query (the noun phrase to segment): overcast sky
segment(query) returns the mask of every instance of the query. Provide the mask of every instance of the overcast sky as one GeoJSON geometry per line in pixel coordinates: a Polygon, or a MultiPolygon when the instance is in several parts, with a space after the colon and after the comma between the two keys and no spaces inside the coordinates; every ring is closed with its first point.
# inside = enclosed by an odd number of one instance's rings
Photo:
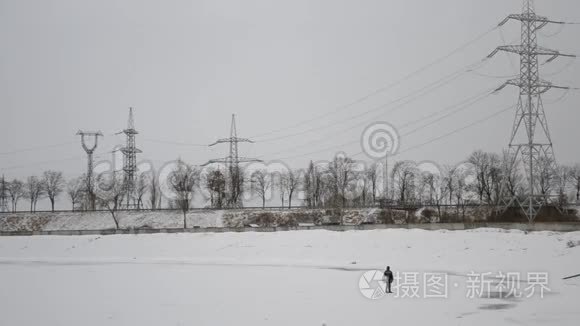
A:
{"type": "MultiPolygon", "coordinates": [[[[273,160],[282,159],[295,168],[303,168],[309,160],[329,159],[340,150],[352,155],[361,151],[358,140],[366,125],[378,120],[387,121],[405,133],[421,125],[401,126],[461,102],[501,84],[507,77],[518,73],[519,58],[500,53],[473,72],[464,72],[442,87],[393,110],[394,104],[365,114],[362,113],[416,91],[486,57],[498,44],[519,42],[519,23],[514,21],[491,32],[464,49],[391,88],[348,108],[337,109],[400,79],[492,29],[506,15],[520,12],[522,0],[423,0],[409,1],[361,0],[211,0],[205,1],[87,0],[0,0],[0,169],[10,179],[53,169],[63,170],[68,177],[85,172],[85,155],[75,134],[79,129],[100,130],[106,135],[96,153],[106,152],[125,140],[115,134],[126,126],[128,107],[135,108],[138,147],[144,151],[138,159],[149,159],[158,164],[179,157],[195,165],[227,154],[226,145],[211,148],[186,144],[207,144],[228,135],[231,113],[237,114],[239,137],[255,136],[256,144],[240,146],[241,155],[273,160]]],[[[500,152],[507,144],[515,110],[510,111],[428,145],[401,154],[396,159],[431,160],[442,163],[459,162],[475,149],[500,152]]],[[[557,159],[563,163],[580,162],[577,145],[580,134],[580,91],[551,91],[544,96],[557,159]]],[[[487,97],[474,105],[400,139],[402,151],[476,121],[517,102],[517,88],[507,88],[498,94],[487,97]]],[[[580,54],[580,24],[563,27],[548,26],[539,34],[540,44],[569,53],[580,54]]],[[[578,60],[562,58],[541,67],[544,78],[562,85],[580,87],[578,60]]],[[[580,3],[576,0],[536,0],[537,12],[557,20],[580,22],[580,3]]]]}

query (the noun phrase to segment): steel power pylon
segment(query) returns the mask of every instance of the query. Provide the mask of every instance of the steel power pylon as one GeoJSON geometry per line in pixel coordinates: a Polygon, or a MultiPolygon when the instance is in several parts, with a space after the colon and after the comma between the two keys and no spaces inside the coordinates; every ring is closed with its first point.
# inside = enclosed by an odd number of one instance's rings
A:
{"type": "Polygon", "coordinates": [[[93,210],[95,209],[95,202],[93,184],[93,154],[98,145],[98,138],[103,136],[102,132],[98,131],[83,131],[79,130],[76,134],[81,136],[81,143],[83,148],[87,154],[87,170],[86,183],[88,198],[90,208],[93,210]],[[86,142],[86,137],[93,137],[93,144],[89,147],[86,142]]]}
{"type": "Polygon", "coordinates": [[[127,126],[127,128],[120,133],[126,134],[126,146],[120,149],[124,156],[124,163],[123,167],[124,175],[124,185],[126,189],[126,205],[127,209],[134,208],[135,206],[134,198],[135,184],[135,176],[137,172],[137,167],[136,154],[143,152],[137,148],[136,149],[135,136],[139,133],[135,129],[134,122],[133,108],[129,108],[129,116],[127,126]]]}
{"type": "Polygon", "coordinates": [[[217,163],[225,164],[229,172],[230,186],[235,189],[230,189],[232,196],[230,200],[230,205],[236,207],[242,207],[242,202],[240,184],[238,181],[241,173],[239,163],[260,162],[262,160],[251,158],[239,157],[238,144],[241,143],[255,143],[251,140],[246,138],[241,138],[237,137],[237,129],[236,125],[235,114],[232,114],[230,133],[230,137],[217,140],[217,141],[209,145],[210,147],[218,144],[227,143],[229,144],[229,154],[227,157],[219,159],[214,159],[209,161],[202,166],[217,163]]]}
{"type": "Polygon", "coordinates": [[[568,89],[568,87],[557,86],[548,81],[541,79],[539,71],[539,56],[549,56],[546,62],[550,62],[560,56],[574,57],[573,55],[563,54],[558,51],[545,48],[537,45],[537,31],[550,23],[559,24],[565,23],[554,21],[542,16],[536,15],[533,0],[523,0],[523,14],[512,14],[498,25],[501,26],[513,19],[521,22],[521,44],[500,46],[488,56],[492,58],[499,50],[520,55],[520,73],[519,77],[509,80],[495,91],[498,91],[509,85],[517,86],[520,91],[515,118],[512,129],[509,147],[509,160],[506,167],[506,176],[512,176],[514,171],[522,170],[522,165],[527,179],[527,188],[522,197],[513,191],[507,191],[507,180],[503,183],[499,207],[502,212],[515,205],[522,208],[530,223],[534,221],[540,209],[549,202],[550,193],[546,193],[545,180],[542,175],[547,170],[553,170],[555,166],[555,159],[552,142],[542,100],[542,94],[553,88],[568,89]]]}

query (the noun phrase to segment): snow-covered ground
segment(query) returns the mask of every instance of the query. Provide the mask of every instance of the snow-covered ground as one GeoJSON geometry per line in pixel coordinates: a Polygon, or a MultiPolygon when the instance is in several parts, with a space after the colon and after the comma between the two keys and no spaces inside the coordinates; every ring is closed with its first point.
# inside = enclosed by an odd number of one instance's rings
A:
{"type": "MultiPolygon", "coordinates": [[[[86,212],[57,212],[53,213],[49,212],[27,213],[5,213],[0,216],[0,231],[42,231],[65,230],[94,230],[113,229],[115,225],[110,213],[106,211],[90,211],[86,212]]],[[[183,227],[183,212],[175,210],[150,211],[144,210],[142,211],[119,211],[116,213],[120,224],[120,228],[179,228],[183,227]]],[[[223,227],[222,219],[224,211],[216,210],[192,210],[187,213],[187,222],[189,227],[223,227]]]]}
{"type": "Polygon", "coordinates": [[[273,233],[218,233],[141,235],[4,237],[0,238],[0,319],[2,325],[343,325],[504,325],[576,325],[580,319],[580,279],[561,280],[565,276],[580,274],[580,245],[580,232],[568,233],[507,231],[488,229],[465,231],[431,231],[393,229],[387,230],[338,232],[324,231],[296,231],[273,233]],[[361,277],[369,270],[383,269],[387,264],[409,280],[398,280],[398,293],[373,300],[366,298],[359,289],[361,277]],[[518,284],[525,297],[502,299],[495,286],[500,283],[498,278],[493,279],[492,287],[474,298],[468,298],[475,278],[469,273],[517,273],[523,277],[518,284]],[[426,298],[423,277],[429,273],[447,276],[447,298],[426,298]],[[538,292],[531,298],[526,298],[525,288],[533,284],[528,272],[547,272],[549,290],[541,299],[538,292]],[[412,293],[415,288],[409,275],[419,275],[419,298],[403,298],[403,292],[412,293]]]}

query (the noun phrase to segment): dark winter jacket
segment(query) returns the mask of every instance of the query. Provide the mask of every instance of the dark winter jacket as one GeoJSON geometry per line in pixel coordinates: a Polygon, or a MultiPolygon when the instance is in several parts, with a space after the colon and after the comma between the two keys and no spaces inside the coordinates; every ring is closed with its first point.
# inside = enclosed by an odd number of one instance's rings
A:
{"type": "Polygon", "coordinates": [[[384,273],[384,275],[389,283],[392,283],[393,281],[393,275],[392,271],[388,270],[387,269],[384,273]]]}

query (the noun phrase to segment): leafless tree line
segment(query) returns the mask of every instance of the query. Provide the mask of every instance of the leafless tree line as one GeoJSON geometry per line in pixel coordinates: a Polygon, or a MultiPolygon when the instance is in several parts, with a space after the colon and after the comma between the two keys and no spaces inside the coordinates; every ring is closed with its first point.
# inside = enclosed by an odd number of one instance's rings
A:
{"type": "MultiPolygon", "coordinates": [[[[95,194],[96,207],[104,208],[101,196],[110,196],[109,192],[114,190],[126,193],[125,183],[121,173],[115,173],[116,187],[111,189],[105,185],[113,181],[108,174],[101,174],[89,183],[85,175],[66,181],[62,172],[49,170],[44,172],[41,177],[29,176],[23,181],[16,179],[10,181],[0,180],[0,196],[7,199],[10,204],[10,210],[14,212],[18,210],[18,205],[21,200],[27,200],[30,212],[35,212],[39,201],[44,199],[49,200],[52,212],[54,212],[57,198],[66,195],[71,204],[71,210],[91,210],[93,206],[90,202],[90,192],[95,194]],[[87,189],[92,186],[92,191],[87,189]]],[[[152,177],[152,173],[141,173],[135,182],[133,199],[138,209],[145,208],[147,199],[149,199],[149,207],[154,209],[160,207],[161,197],[157,179],[152,177]]],[[[118,200],[127,200],[123,198],[118,200]]]]}
{"type": "MultiPolygon", "coordinates": [[[[347,157],[336,157],[330,162],[318,165],[311,162],[305,170],[294,170],[268,175],[267,171],[255,171],[251,177],[252,188],[265,206],[267,193],[277,191],[282,206],[287,202],[289,208],[296,193],[301,193],[304,205],[313,208],[331,208],[356,207],[377,205],[418,206],[425,205],[436,206],[440,214],[442,205],[455,206],[465,209],[466,205],[477,204],[496,205],[503,199],[525,195],[526,178],[518,167],[510,168],[513,159],[508,152],[500,154],[478,151],[474,151],[463,164],[438,166],[434,171],[424,170],[413,161],[397,161],[386,177],[382,166],[376,163],[362,165],[347,157]]],[[[544,159],[535,166],[534,175],[539,184],[538,194],[545,196],[546,200],[563,207],[571,201],[580,202],[580,163],[573,166],[557,165],[544,159]]]]}
{"type": "MultiPolygon", "coordinates": [[[[127,186],[122,173],[101,174],[89,182],[84,175],[66,182],[61,171],[46,171],[39,177],[31,176],[24,180],[0,181],[0,194],[11,204],[11,211],[16,211],[20,200],[27,200],[30,211],[35,212],[39,200],[49,199],[53,212],[58,197],[66,194],[73,210],[91,210],[88,185],[94,186],[96,207],[110,211],[115,220],[115,212],[132,200],[136,209],[150,209],[171,208],[183,210],[183,224],[187,226],[186,213],[192,205],[195,193],[202,192],[207,196],[207,207],[216,208],[239,207],[245,193],[256,196],[264,207],[278,195],[280,206],[290,208],[297,203],[310,208],[329,208],[362,207],[380,205],[434,205],[440,210],[442,205],[454,205],[461,207],[470,204],[496,204],[506,195],[524,195],[526,178],[516,169],[507,169],[512,159],[507,153],[498,154],[480,151],[475,151],[466,160],[467,164],[442,166],[435,171],[424,171],[415,162],[405,161],[395,162],[386,180],[382,164],[362,164],[342,155],[322,164],[311,163],[304,169],[270,172],[262,169],[247,174],[241,167],[217,168],[202,171],[191,165],[179,160],[167,179],[166,189],[172,196],[163,195],[159,179],[154,170],[137,174],[131,197],[127,198],[127,186]]],[[[539,194],[556,198],[558,204],[563,206],[571,201],[580,202],[580,163],[573,166],[556,165],[546,161],[536,165],[534,174],[539,183],[539,194]]]]}
{"type": "Polygon", "coordinates": [[[20,200],[25,199],[29,201],[30,212],[36,211],[36,207],[39,200],[46,198],[50,201],[52,210],[54,211],[56,198],[64,191],[65,181],[62,172],[48,170],[50,171],[45,171],[41,177],[35,176],[28,176],[24,182],[17,179],[11,180],[13,181],[0,180],[0,196],[11,203],[10,209],[16,212],[18,203],[20,200]]]}
{"type": "MultiPolygon", "coordinates": [[[[507,198],[516,197],[524,198],[528,186],[526,177],[522,169],[518,169],[518,165],[513,165],[513,157],[507,152],[500,154],[479,151],[475,151],[467,159],[465,164],[444,166],[435,173],[420,170],[414,162],[396,162],[391,173],[393,187],[389,197],[391,201],[400,204],[434,205],[440,208],[441,204],[463,206],[467,204],[479,204],[496,205],[507,198]]],[[[575,202],[580,202],[580,163],[573,166],[557,165],[553,162],[548,160],[540,160],[534,167],[533,173],[538,185],[535,190],[536,194],[544,196],[546,201],[564,207],[573,197],[575,202]]]]}

